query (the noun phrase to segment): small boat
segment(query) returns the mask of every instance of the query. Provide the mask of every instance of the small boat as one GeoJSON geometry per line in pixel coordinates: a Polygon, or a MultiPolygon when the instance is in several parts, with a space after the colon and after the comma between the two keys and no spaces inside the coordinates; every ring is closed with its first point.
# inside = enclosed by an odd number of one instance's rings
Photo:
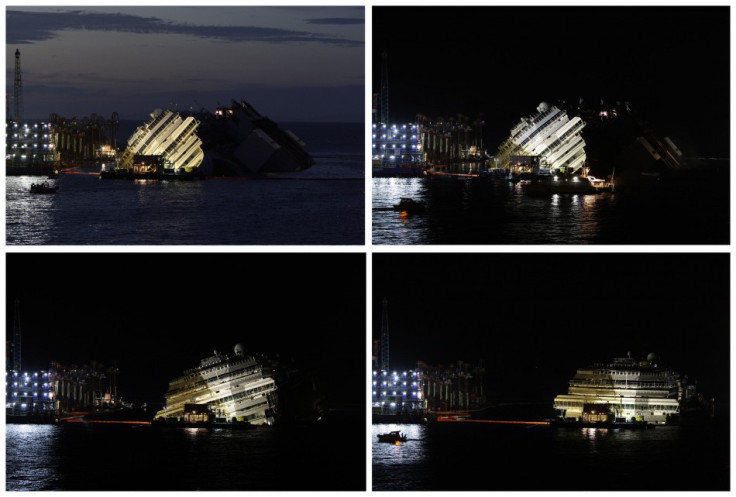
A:
{"type": "Polygon", "coordinates": [[[407,436],[399,431],[392,431],[385,434],[378,434],[378,441],[381,442],[395,443],[396,442],[404,442],[407,440],[407,436]]]}
{"type": "Polygon", "coordinates": [[[417,213],[423,213],[426,207],[424,203],[419,201],[414,200],[410,198],[402,197],[400,200],[399,204],[394,205],[394,210],[398,211],[405,212],[412,214],[417,213]]]}
{"type": "Polygon", "coordinates": [[[52,193],[56,193],[59,187],[57,186],[51,186],[46,182],[41,183],[31,183],[30,193],[39,193],[43,194],[52,193]]]}

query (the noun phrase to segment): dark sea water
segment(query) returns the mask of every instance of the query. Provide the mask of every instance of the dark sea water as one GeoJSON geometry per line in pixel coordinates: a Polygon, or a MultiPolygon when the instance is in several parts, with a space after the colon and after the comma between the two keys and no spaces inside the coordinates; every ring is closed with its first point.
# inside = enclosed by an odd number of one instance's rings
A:
{"type": "Polygon", "coordinates": [[[507,425],[464,423],[442,423],[426,425],[372,425],[372,490],[487,490],[524,491],[691,490],[730,490],[729,419],[720,422],[677,426],[661,426],[652,430],[558,429],[535,425],[507,425]],[[377,442],[377,434],[399,429],[408,435],[407,442],[397,445],[377,442]]]}
{"type": "Polygon", "coordinates": [[[431,180],[424,178],[373,178],[372,243],[380,245],[451,244],[626,244],[630,245],[687,244],[728,244],[730,224],[729,183],[726,165],[720,165],[719,169],[648,180],[613,192],[589,195],[556,194],[543,196],[534,196],[523,193],[519,184],[498,180],[431,180]],[[392,209],[402,196],[426,202],[427,213],[404,216],[392,209]]]}
{"type": "Polygon", "coordinates": [[[307,143],[307,149],[315,159],[315,164],[306,171],[281,175],[274,179],[212,179],[197,181],[100,180],[96,175],[97,170],[85,171],[92,174],[63,174],[56,182],[60,190],[54,195],[33,195],[29,193],[31,183],[39,181],[37,176],[6,177],[6,244],[11,245],[363,245],[365,237],[365,195],[364,130],[362,124],[295,123],[287,126],[307,143]]]}
{"type": "Polygon", "coordinates": [[[148,490],[152,491],[199,490],[366,490],[365,437],[364,426],[346,428],[341,425],[330,427],[268,427],[250,431],[196,428],[163,428],[148,426],[116,425],[7,425],[6,430],[6,491],[82,490],[148,490]]]}

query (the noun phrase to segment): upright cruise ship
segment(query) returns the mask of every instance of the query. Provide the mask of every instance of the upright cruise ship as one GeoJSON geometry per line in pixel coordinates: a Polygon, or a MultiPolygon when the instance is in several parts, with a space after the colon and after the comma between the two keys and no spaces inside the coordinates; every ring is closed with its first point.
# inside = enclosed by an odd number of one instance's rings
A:
{"type": "Polygon", "coordinates": [[[661,366],[656,354],[650,353],[645,360],[632,358],[630,354],[623,358],[614,358],[611,363],[601,363],[578,369],[573,379],[569,381],[568,393],[557,396],[554,400],[554,408],[559,417],[566,421],[627,423],[634,421],[656,424],[664,424],[676,418],[679,414],[680,401],[684,394],[684,386],[679,374],[661,366]]]}
{"type": "Polygon", "coordinates": [[[167,422],[200,423],[218,422],[223,423],[248,423],[252,425],[272,424],[277,403],[276,380],[263,369],[267,364],[263,358],[245,354],[243,344],[237,344],[234,350],[235,354],[230,356],[216,352],[212,356],[202,359],[198,367],[185,371],[183,375],[171,381],[166,396],[165,408],[156,413],[154,420],[167,422]]]}
{"type": "Polygon", "coordinates": [[[522,118],[518,124],[511,130],[510,137],[499,146],[497,159],[502,167],[506,167],[516,157],[534,157],[539,159],[539,168],[543,171],[561,171],[572,174],[576,173],[582,168],[586,161],[585,144],[581,133],[586,123],[579,117],[574,117],[570,119],[565,111],[545,102],[541,102],[536,109],[537,113],[531,116],[522,118]]]}

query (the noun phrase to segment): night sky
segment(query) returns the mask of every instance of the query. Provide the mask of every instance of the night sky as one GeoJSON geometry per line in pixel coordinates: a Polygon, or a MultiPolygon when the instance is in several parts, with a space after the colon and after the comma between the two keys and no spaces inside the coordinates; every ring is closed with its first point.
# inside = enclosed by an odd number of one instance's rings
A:
{"type": "Polygon", "coordinates": [[[288,7],[198,6],[186,7],[16,7],[6,8],[6,87],[9,95],[14,95],[15,50],[21,51],[24,117],[46,119],[52,112],[67,118],[88,116],[93,113],[109,118],[114,111],[123,119],[142,120],[157,107],[199,110],[202,106],[212,111],[220,103],[229,104],[231,99],[245,99],[261,113],[275,120],[311,122],[363,122],[365,111],[365,16],[363,7],[292,6],[288,7]]]}
{"type": "Polygon", "coordinates": [[[729,150],[730,67],[730,7],[549,6],[377,7],[373,9],[373,91],[380,89],[381,53],[388,54],[389,121],[410,122],[420,113],[430,117],[452,117],[460,113],[475,119],[481,112],[485,119],[489,152],[493,153],[522,116],[532,115],[540,101],[576,103],[582,98],[589,103],[628,101],[638,115],[679,140],[682,146],[704,155],[727,157],[729,150]]]}
{"type": "Polygon", "coordinates": [[[12,338],[14,299],[21,301],[22,359],[23,370],[46,369],[51,360],[69,364],[90,364],[93,359],[108,365],[115,359],[120,369],[118,389],[126,401],[162,402],[170,380],[186,369],[198,366],[201,359],[212,355],[214,349],[232,356],[235,343],[243,343],[247,351],[296,360],[297,364],[316,371],[334,404],[365,405],[365,254],[250,254],[166,253],[144,254],[107,253],[49,254],[7,254],[6,330],[12,338]]]}
{"type": "Polygon", "coordinates": [[[486,385],[492,395],[545,400],[565,391],[577,368],[627,355],[643,358],[653,351],[677,371],[698,379],[699,390],[713,393],[720,402],[728,399],[730,366],[729,309],[729,254],[648,254],[644,253],[516,254],[494,253],[418,254],[373,254],[373,339],[380,337],[382,297],[388,298],[391,369],[412,369],[419,359],[431,364],[446,364],[459,360],[475,363],[482,358],[487,369],[486,385]]]}

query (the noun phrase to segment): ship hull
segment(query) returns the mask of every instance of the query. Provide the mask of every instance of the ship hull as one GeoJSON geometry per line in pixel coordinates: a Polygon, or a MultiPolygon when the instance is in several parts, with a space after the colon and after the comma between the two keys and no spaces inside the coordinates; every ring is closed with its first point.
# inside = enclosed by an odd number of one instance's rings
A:
{"type": "Polygon", "coordinates": [[[638,430],[647,430],[656,428],[654,424],[646,423],[603,423],[583,422],[561,421],[551,421],[549,425],[554,428],[569,429],[591,428],[600,429],[615,429],[638,430]]]}

